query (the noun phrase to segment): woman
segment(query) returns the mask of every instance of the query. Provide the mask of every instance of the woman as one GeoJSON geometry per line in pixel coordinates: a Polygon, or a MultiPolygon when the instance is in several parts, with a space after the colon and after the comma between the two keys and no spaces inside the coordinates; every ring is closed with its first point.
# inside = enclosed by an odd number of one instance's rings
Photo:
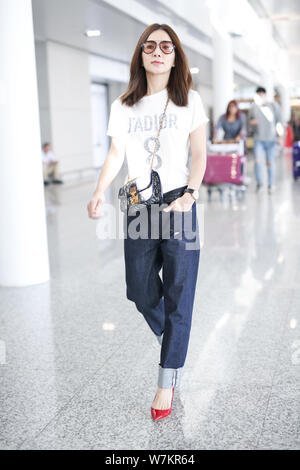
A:
{"type": "MultiPolygon", "coordinates": [[[[129,85],[126,92],[112,103],[107,134],[112,137],[111,146],[100,175],[98,183],[88,207],[89,218],[98,218],[101,204],[104,200],[104,193],[121,168],[125,153],[130,177],[151,173],[149,169],[151,152],[155,155],[152,168],[159,173],[163,191],[163,212],[170,212],[170,237],[165,240],[160,227],[159,236],[147,238],[124,238],[124,246],[126,277],[126,294],[128,299],[133,301],[162,346],[158,371],[158,388],[150,411],[155,421],[168,415],[171,411],[174,388],[179,386],[187,351],[200,253],[200,248],[186,249],[185,237],[174,229],[175,219],[184,216],[186,212],[192,216],[193,233],[197,232],[196,200],[206,167],[206,117],[200,96],[192,87],[193,83],[187,60],[178,36],[168,25],[152,24],[144,31],[139,39],[131,61],[129,85]],[[162,124],[157,149],[153,153],[154,143],[160,120],[162,124]],[[187,167],[189,142],[191,147],[192,159],[190,173],[187,167]],[[166,114],[162,121],[162,112],[167,104],[166,114]],[[158,275],[162,267],[163,279],[158,275]]],[[[128,216],[124,229],[127,236],[129,220],[134,222],[136,216],[128,216]]],[[[163,220],[161,210],[158,217],[163,220]]]]}
{"type": "Polygon", "coordinates": [[[244,116],[240,111],[236,99],[229,102],[227,108],[226,113],[220,117],[217,123],[215,130],[214,138],[214,142],[221,140],[229,141],[234,140],[238,141],[242,138],[246,138],[246,120],[244,116]],[[219,138],[220,130],[223,135],[222,138],[219,138]]]}

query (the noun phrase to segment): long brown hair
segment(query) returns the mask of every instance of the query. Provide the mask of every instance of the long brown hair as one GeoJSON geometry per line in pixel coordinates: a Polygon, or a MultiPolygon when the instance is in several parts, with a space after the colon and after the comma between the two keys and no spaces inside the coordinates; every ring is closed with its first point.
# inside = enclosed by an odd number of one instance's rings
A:
{"type": "Polygon", "coordinates": [[[130,69],[130,78],[127,90],[121,96],[121,102],[131,107],[147,94],[147,83],[146,72],[142,60],[142,45],[148,38],[152,32],[161,29],[168,33],[175,47],[175,66],[171,70],[167,87],[168,94],[171,100],[178,106],[187,106],[188,102],[188,90],[193,87],[193,82],[187,59],[182,47],[181,43],[176,33],[169,25],[155,23],[148,26],[141,35],[136,46],[131,62],[130,69]]]}
{"type": "Polygon", "coordinates": [[[226,119],[228,119],[229,115],[230,106],[233,105],[237,108],[236,117],[235,115],[236,119],[239,119],[240,117],[240,111],[238,103],[236,100],[231,100],[228,104],[226,112],[226,119]]]}

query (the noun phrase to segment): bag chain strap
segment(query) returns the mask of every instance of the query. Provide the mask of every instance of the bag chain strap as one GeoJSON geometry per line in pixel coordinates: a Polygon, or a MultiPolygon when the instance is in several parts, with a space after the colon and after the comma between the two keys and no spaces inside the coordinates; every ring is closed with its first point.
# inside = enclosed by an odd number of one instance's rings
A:
{"type": "MultiPolygon", "coordinates": [[[[155,147],[153,153],[151,163],[150,172],[151,174],[152,169],[153,161],[155,153],[157,149],[158,140],[162,126],[163,120],[165,116],[167,107],[169,101],[169,97],[168,97],[166,102],[164,110],[160,120],[160,125],[158,130],[157,135],[155,139],[155,147]]],[[[136,179],[136,177],[132,179],[128,179],[126,183],[127,185],[127,183],[136,179]]]]}
{"type": "Polygon", "coordinates": [[[157,148],[158,140],[162,126],[163,120],[165,116],[166,111],[169,100],[169,96],[168,98],[160,121],[160,125],[158,131],[155,141],[155,146],[152,157],[150,171],[151,173],[153,162],[154,156],[156,152],[157,148]]]}

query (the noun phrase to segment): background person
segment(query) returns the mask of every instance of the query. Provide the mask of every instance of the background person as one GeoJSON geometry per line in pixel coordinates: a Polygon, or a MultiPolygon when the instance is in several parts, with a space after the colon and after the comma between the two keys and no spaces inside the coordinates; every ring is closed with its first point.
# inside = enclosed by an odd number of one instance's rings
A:
{"type": "Polygon", "coordinates": [[[250,108],[248,116],[249,120],[249,125],[254,127],[254,144],[255,166],[255,172],[257,185],[255,190],[259,191],[261,188],[263,183],[262,176],[262,163],[266,155],[267,159],[268,177],[268,192],[271,193],[274,189],[275,157],[276,143],[282,145],[282,138],[277,133],[283,134],[282,130],[283,128],[280,107],[277,103],[267,101],[266,89],[263,87],[257,87],[254,102],[250,108]],[[280,128],[280,131],[276,130],[280,128]]]}
{"type": "Polygon", "coordinates": [[[299,116],[295,116],[292,122],[293,134],[294,138],[294,142],[300,141],[300,118],[299,116]]]}
{"type": "Polygon", "coordinates": [[[229,141],[234,140],[238,141],[242,138],[245,138],[247,133],[246,128],[246,118],[244,114],[240,112],[237,100],[233,100],[228,103],[227,109],[225,114],[221,115],[216,125],[214,133],[213,143],[222,140],[229,141]],[[218,138],[221,133],[222,138],[218,138]],[[223,132],[219,133],[221,129],[223,132]]]}
{"type": "Polygon", "coordinates": [[[58,169],[59,164],[52,151],[50,143],[47,142],[43,144],[42,149],[43,174],[44,178],[44,184],[46,185],[51,182],[55,184],[62,184],[63,182],[59,177],[59,167],[58,169]]]}

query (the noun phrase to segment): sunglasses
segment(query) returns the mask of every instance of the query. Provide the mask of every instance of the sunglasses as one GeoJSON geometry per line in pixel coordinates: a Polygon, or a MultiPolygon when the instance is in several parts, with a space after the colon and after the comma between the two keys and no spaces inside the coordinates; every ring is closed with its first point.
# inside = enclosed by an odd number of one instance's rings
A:
{"type": "Polygon", "coordinates": [[[149,40],[142,44],[141,47],[144,53],[148,54],[153,53],[156,49],[158,43],[160,49],[164,54],[168,54],[172,53],[175,48],[175,45],[170,41],[160,41],[159,43],[153,40],[149,40]]]}

